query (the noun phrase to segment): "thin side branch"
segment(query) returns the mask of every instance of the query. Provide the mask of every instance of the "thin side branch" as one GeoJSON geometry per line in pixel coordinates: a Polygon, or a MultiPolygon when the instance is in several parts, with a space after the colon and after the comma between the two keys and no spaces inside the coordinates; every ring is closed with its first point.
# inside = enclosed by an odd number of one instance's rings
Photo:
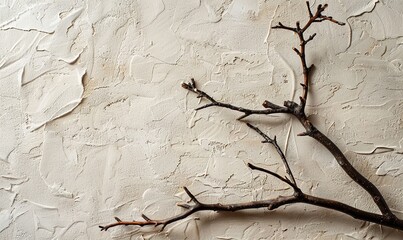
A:
{"type": "Polygon", "coordinates": [[[257,170],[266,173],[275,177],[292,187],[294,190],[294,192],[299,193],[301,192],[301,188],[300,190],[299,187],[292,182],[286,178],[285,178],[274,172],[267,169],[262,168],[250,163],[248,163],[248,167],[252,169],[253,170],[257,170]]]}
{"type": "Polygon", "coordinates": [[[280,21],[277,26],[273,26],[272,28],[276,29],[276,28],[288,30],[293,32],[297,33],[297,28],[294,28],[283,25],[280,21]]]}
{"type": "Polygon", "coordinates": [[[313,14],[310,7],[309,1],[306,1],[306,3],[308,11],[310,18],[314,17],[313,16],[313,14]]]}
{"type": "Polygon", "coordinates": [[[249,123],[246,125],[255,131],[261,136],[265,139],[265,142],[272,144],[275,148],[280,157],[281,158],[287,174],[289,176],[293,186],[297,186],[297,184],[293,175],[291,169],[285,156],[283,152],[279,146],[275,136],[273,139],[268,136],[268,135],[264,133],[258,128],[249,123]]]}
{"type": "Polygon", "coordinates": [[[306,60],[305,53],[306,44],[314,39],[317,33],[315,33],[307,38],[309,39],[305,39],[304,34],[306,30],[310,27],[312,23],[316,22],[329,21],[335,23],[339,25],[344,25],[346,24],[335,20],[330,16],[322,15],[323,11],[329,6],[327,4],[323,5],[318,5],[316,12],[313,14],[310,7],[308,0],[306,3],[308,9],[309,17],[310,17],[307,23],[301,28],[300,21],[296,22],[296,28],[286,26],[279,22],[278,25],[271,27],[277,29],[291,30],[297,34],[300,40],[300,49],[294,48],[293,49],[297,54],[300,58],[303,71],[303,75],[304,79],[302,86],[303,86],[302,93],[300,97],[300,106],[303,111],[306,105],[310,81],[309,76],[310,72],[312,68],[307,66],[306,60]]]}
{"type": "Polygon", "coordinates": [[[182,87],[188,90],[197,94],[199,98],[206,98],[206,99],[211,102],[195,109],[199,110],[211,107],[220,107],[229,109],[243,113],[237,120],[240,120],[254,114],[263,115],[268,115],[278,113],[290,113],[288,108],[279,106],[274,104],[270,106],[265,109],[261,110],[257,110],[249,109],[232,105],[233,104],[224,103],[216,100],[212,97],[203,91],[199,90],[196,86],[194,79],[192,78],[190,82],[186,83],[182,83],[182,87]]]}

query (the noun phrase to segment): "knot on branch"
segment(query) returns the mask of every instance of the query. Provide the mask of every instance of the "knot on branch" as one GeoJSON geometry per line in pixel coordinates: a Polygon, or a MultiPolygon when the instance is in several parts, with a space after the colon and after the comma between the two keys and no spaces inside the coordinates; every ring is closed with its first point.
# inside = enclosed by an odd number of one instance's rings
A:
{"type": "Polygon", "coordinates": [[[299,105],[293,101],[291,101],[287,100],[289,101],[284,101],[284,104],[283,105],[289,109],[294,112],[297,108],[299,105]]]}

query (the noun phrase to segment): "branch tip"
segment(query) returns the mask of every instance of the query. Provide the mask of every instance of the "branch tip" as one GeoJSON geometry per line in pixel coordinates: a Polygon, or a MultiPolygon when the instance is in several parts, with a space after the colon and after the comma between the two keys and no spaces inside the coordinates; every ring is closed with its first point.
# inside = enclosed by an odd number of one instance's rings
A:
{"type": "Polygon", "coordinates": [[[182,88],[189,90],[190,90],[189,87],[190,86],[186,83],[184,82],[181,84],[182,88]]]}
{"type": "Polygon", "coordinates": [[[189,204],[179,203],[178,202],[177,206],[187,209],[190,209],[191,207],[189,204]]]}
{"type": "Polygon", "coordinates": [[[316,33],[313,34],[309,36],[309,37],[305,42],[305,44],[313,40],[316,35],[316,33]]]}
{"type": "Polygon", "coordinates": [[[318,13],[319,12],[323,11],[322,8],[322,4],[319,4],[317,8],[318,13]]]}
{"type": "Polygon", "coordinates": [[[282,108],[278,105],[271,102],[267,100],[265,100],[262,105],[263,107],[272,109],[277,110],[277,109],[281,109],[282,108]]]}
{"type": "Polygon", "coordinates": [[[195,109],[196,111],[201,110],[206,108],[211,107],[216,105],[216,103],[210,103],[205,105],[204,105],[195,109]]]}
{"type": "Polygon", "coordinates": [[[187,187],[183,187],[183,188],[186,193],[194,203],[199,205],[200,203],[193,194],[189,191],[187,187]]]}
{"type": "Polygon", "coordinates": [[[251,115],[252,114],[245,114],[237,118],[238,122],[239,121],[251,115]]]}
{"type": "Polygon", "coordinates": [[[306,1],[306,3],[309,15],[312,19],[313,15],[313,14],[310,7],[309,1],[306,1]]]}
{"type": "Polygon", "coordinates": [[[300,56],[302,56],[301,53],[297,48],[293,47],[292,49],[300,56]]]}
{"type": "Polygon", "coordinates": [[[144,214],[141,214],[141,217],[145,220],[149,222],[152,221],[151,219],[144,214]]]}
{"type": "Polygon", "coordinates": [[[309,132],[304,132],[297,134],[297,136],[309,136],[310,135],[309,132]]]}
{"type": "Polygon", "coordinates": [[[161,233],[165,228],[167,226],[166,222],[165,224],[163,224],[161,229],[160,230],[161,233]]]}

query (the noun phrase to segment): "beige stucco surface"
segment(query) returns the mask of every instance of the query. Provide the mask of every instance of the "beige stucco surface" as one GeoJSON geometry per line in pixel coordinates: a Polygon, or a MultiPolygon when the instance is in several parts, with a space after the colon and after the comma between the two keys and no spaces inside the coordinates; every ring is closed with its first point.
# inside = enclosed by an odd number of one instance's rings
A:
{"type": "MultiPolygon", "coordinates": [[[[210,108],[197,112],[193,110],[204,103],[179,86],[193,76],[201,88],[219,100],[250,108],[261,109],[264,99],[280,104],[285,100],[297,100],[300,93],[301,70],[299,60],[290,47],[299,45],[296,36],[288,32],[270,28],[279,21],[288,25],[307,21],[306,1],[264,0],[185,0],[39,1],[7,0],[0,4],[0,239],[364,239],[403,239],[403,233],[355,220],[345,215],[305,205],[286,206],[272,212],[261,210],[230,214],[200,213],[168,226],[162,233],[150,228],[120,227],[101,233],[97,226],[112,222],[114,215],[126,220],[139,219],[142,212],[153,218],[163,218],[183,211],[174,204],[188,200],[181,186],[186,186],[203,201],[229,203],[257,200],[292,193],[287,186],[269,176],[249,170],[244,163],[253,162],[284,175],[280,159],[271,146],[260,143],[260,137],[242,122],[234,120],[241,114],[222,109],[210,108]]],[[[307,61],[315,64],[307,110],[313,123],[336,143],[360,171],[378,186],[397,216],[403,217],[403,4],[400,0],[329,0],[326,13],[348,24],[340,26],[326,22],[314,25],[310,31],[318,34],[307,48],[307,61]]],[[[313,139],[295,136],[303,130],[297,120],[283,115],[274,115],[269,117],[253,116],[244,120],[255,124],[271,136],[276,136],[288,159],[301,188],[308,193],[341,201],[365,210],[377,211],[369,196],[346,176],[329,153],[313,139]]],[[[314,8],[322,1],[310,1],[314,8]]]]}

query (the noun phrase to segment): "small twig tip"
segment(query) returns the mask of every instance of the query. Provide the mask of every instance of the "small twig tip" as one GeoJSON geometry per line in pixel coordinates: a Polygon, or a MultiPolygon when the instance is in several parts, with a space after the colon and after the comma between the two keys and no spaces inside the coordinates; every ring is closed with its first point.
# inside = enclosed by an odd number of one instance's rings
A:
{"type": "Polygon", "coordinates": [[[147,221],[151,221],[151,219],[144,214],[141,214],[141,217],[147,221]]]}

